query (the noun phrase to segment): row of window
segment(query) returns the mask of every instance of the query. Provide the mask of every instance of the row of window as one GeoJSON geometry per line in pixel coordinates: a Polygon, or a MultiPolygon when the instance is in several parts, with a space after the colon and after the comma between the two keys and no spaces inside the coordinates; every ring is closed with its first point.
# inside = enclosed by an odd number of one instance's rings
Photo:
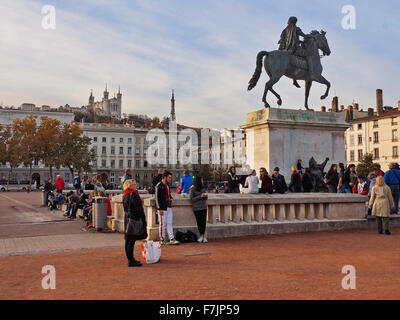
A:
{"type": "MultiPolygon", "coordinates": [[[[353,128],[352,126],[350,130],[354,130],[356,128],[359,130],[363,129],[362,128],[362,123],[358,123],[360,124],[355,124],[353,128]]],[[[378,121],[380,120],[373,120],[373,128],[378,128],[379,126],[378,121]]],[[[391,120],[391,125],[397,125],[396,117],[392,117],[391,120]]]]}
{"type": "MultiPolygon", "coordinates": [[[[137,137],[135,141],[136,144],[140,144],[141,142],[141,138],[139,137],[137,137]]],[[[127,144],[132,144],[132,140],[133,141],[131,137],[127,138],[127,144]]],[[[107,137],[102,137],[102,143],[106,143],[107,141],[107,137]]],[[[124,143],[124,138],[122,137],[119,138],[119,143],[124,143]]],[[[116,140],[115,137],[111,137],[111,143],[115,143],[116,140]]],[[[98,137],[93,137],[93,142],[98,142],[98,137]]]]}
{"type": "MultiPolygon", "coordinates": [[[[398,146],[393,146],[392,149],[392,158],[398,158],[398,146]]],[[[379,159],[379,148],[374,148],[373,153],[374,159],[379,159]]],[[[363,150],[359,149],[361,150],[358,150],[358,157],[357,161],[361,161],[363,157],[363,150]]],[[[350,161],[355,161],[355,152],[356,151],[352,150],[350,152],[350,161]]]]}
{"type": "MultiPolygon", "coordinates": [[[[125,167],[125,163],[124,159],[119,159],[118,164],[118,168],[120,169],[124,169],[125,167]]],[[[108,166],[107,159],[101,159],[101,168],[108,168],[108,166]]],[[[116,164],[117,164],[116,160],[112,159],[111,158],[109,165],[110,168],[116,168],[116,164]]],[[[130,159],[128,160],[127,161],[127,166],[128,168],[132,168],[132,160],[130,159]]],[[[138,159],[136,160],[135,161],[135,168],[139,168],[140,166],[140,160],[138,159]]],[[[149,167],[148,166],[148,162],[145,160],[144,159],[143,166],[145,168],[149,167]]],[[[98,167],[97,162],[96,160],[93,164],[94,167],[98,167]]]]}
{"type": "MultiPolygon", "coordinates": [[[[392,140],[393,142],[398,141],[398,131],[397,129],[393,129],[392,132],[392,140]]],[[[373,135],[373,142],[375,143],[379,143],[379,132],[374,132],[373,135]]],[[[362,135],[358,135],[358,145],[362,145],[363,143],[363,139],[362,135]]],[[[354,136],[352,135],[350,135],[350,146],[354,146],[354,136]]],[[[371,142],[371,137],[370,140],[371,142]]]]}
{"type": "MultiPolygon", "coordinates": [[[[101,154],[105,155],[106,153],[107,155],[107,148],[106,146],[102,146],[101,150],[101,154]]],[[[116,150],[114,146],[111,146],[110,153],[112,155],[116,154],[116,150]]],[[[128,155],[132,155],[132,147],[127,147],[127,153],[128,155]]],[[[135,155],[140,155],[140,147],[136,147],[135,150],[135,155]]],[[[119,147],[119,154],[122,155],[124,154],[124,147],[119,147]]],[[[97,146],[93,146],[93,149],[96,154],[98,150],[97,147],[97,146]]],[[[147,150],[147,149],[144,149],[144,153],[146,156],[147,150]]]]}

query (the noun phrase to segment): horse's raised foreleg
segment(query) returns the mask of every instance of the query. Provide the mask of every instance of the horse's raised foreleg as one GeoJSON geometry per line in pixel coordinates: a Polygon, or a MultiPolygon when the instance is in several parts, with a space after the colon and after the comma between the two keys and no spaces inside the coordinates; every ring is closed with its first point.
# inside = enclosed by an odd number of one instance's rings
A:
{"type": "Polygon", "coordinates": [[[331,85],[329,81],[325,79],[322,75],[320,75],[316,77],[315,81],[319,83],[324,84],[327,86],[325,94],[320,97],[321,99],[325,99],[329,94],[330,88],[331,85]]]}
{"type": "Polygon", "coordinates": [[[312,81],[306,80],[305,83],[305,107],[308,111],[309,110],[308,105],[308,99],[310,91],[312,85],[312,81]]]}
{"type": "Polygon", "coordinates": [[[262,100],[264,102],[265,108],[269,108],[270,106],[266,100],[267,94],[269,90],[279,99],[278,102],[279,106],[282,103],[280,96],[272,89],[273,85],[279,81],[280,77],[273,77],[266,83],[264,92],[262,100]],[[279,103],[280,101],[280,104],[279,103]]]}

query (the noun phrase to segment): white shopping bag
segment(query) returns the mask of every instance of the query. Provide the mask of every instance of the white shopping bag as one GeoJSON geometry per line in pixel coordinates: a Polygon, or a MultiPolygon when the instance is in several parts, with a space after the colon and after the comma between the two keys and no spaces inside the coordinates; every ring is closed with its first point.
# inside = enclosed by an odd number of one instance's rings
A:
{"type": "Polygon", "coordinates": [[[156,263],[160,260],[161,254],[161,243],[159,242],[154,242],[151,240],[146,243],[142,243],[141,246],[143,258],[145,263],[149,264],[156,263]]]}

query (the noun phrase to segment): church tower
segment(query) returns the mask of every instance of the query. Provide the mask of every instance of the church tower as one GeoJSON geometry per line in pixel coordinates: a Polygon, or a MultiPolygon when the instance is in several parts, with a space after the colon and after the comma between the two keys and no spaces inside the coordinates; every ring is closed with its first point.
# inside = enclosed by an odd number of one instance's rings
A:
{"type": "Polygon", "coordinates": [[[122,95],[120,91],[120,85],[119,88],[117,95],[118,108],[117,113],[118,111],[119,118],[121,118],[122,112],[122,95]]]}
{"type": "Polygon", "coordinates": [[[172,89],[171,107],[170,118],[169,120],[172,121],[176,121],[175,110],[175,102],[174,93],[174,89],[172,89]]]}
{"type": "Polygon", "coordinates": [[[94,102],[93,90],[92,88],[89,98],[89,106],[93,106],[94,102]]]}
{"type": "Polygon", "coordinates": [[[106,86],[104,93],[103,102],[103,109],[106,115],[110,115],[110,111],[109,98],[109,92],[107,90],[107,83],[106,86]]]}

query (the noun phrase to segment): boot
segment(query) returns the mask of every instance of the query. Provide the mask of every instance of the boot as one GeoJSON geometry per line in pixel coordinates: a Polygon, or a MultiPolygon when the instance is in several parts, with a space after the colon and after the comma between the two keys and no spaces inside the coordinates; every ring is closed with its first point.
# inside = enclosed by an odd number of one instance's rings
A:
{"type": "Polygon", "coordinates": [[[143,265],[138,261],[134,259],[130,260],[129,259],[128,266],[129,267],[138,267],[143,265]]]}

